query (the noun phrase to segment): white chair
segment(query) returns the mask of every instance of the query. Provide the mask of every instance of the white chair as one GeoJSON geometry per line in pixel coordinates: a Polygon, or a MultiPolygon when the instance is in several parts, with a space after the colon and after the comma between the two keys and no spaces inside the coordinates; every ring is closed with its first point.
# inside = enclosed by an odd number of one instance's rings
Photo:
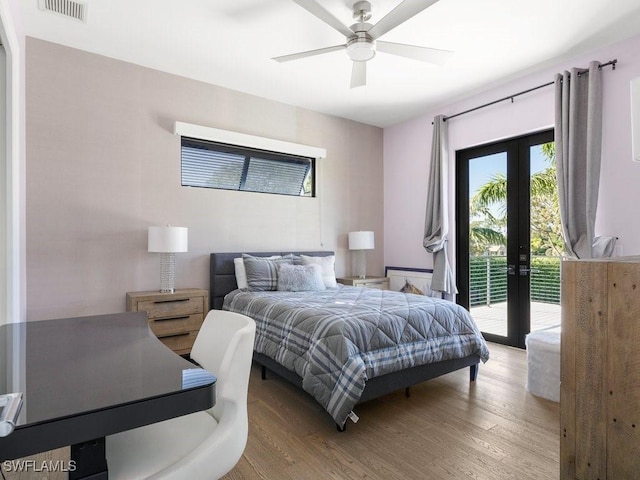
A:
{"type": "Polygon", "coordinates": [[[216,393],[216,404],[211,409],[109,436],[106,440],[106,455],[110,479],[218,479],[233,469],[241,457],[246,445],[248,435],[247,394],[255,331],[255,322],[247,316],[220,310],[212,310],[207,316],[198,334],[190,356],[203,367],[217,376],[216,393]]]}

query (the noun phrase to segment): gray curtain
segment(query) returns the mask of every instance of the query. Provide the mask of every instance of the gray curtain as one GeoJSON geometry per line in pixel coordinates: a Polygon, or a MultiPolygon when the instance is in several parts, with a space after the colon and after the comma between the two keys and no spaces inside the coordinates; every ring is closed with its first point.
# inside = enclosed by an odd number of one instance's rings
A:
{"type": "Polygon", "coordinates": [[[598,198],[601,158],[602,132],[602,74],[599,62],[591,62],[587,73],[575,68],[556,75],[555,82],[555,136],[557,175],[560,211],[566,250],[570,256],[577,258],[594,258],[611,256],[615,243],[615,237],[596,237],[594,231],[598,198]]]}
{"type": "Polygon", "coordinates": [[[454,276],[447,257],[448,211],[447,167],[448,163],[447,126],[443,115],[434,117],[433,126],[433,135],[430,170],[427,199],[423,246],[426,250],[433,254],[433,273],[431,289],[449,294],[458,293],[455,283],[454,276]]]}

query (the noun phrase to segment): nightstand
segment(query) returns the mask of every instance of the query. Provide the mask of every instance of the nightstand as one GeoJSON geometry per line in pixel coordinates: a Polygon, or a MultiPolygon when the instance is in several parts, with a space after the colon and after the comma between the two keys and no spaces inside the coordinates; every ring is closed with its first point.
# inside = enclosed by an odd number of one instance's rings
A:
{"type": "Polygon", "coordinates": [[[389,289],[389,279],[386,277],[378,277],[368,276],[364,278],[356,277],[347,277],[337,278],[336,281],[341,284],[359,287],[373,288],[387,290],[389,289]]]}
{"type": "Polygon", "coordinates": [[[201,289],[176,289],[174,293],[162,293],[158,291],[130,292],[126,293],[126,311],[146,311],[148,315],[148,322],[153,333],[169,348],[179,355],[189,354],[198,332],[209,309],[208,291],[201,289]]]}

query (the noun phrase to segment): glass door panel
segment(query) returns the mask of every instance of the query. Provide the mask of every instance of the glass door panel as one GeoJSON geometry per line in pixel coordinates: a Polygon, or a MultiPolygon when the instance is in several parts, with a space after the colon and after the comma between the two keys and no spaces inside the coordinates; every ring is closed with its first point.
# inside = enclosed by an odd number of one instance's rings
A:
{"type": "Polygon", "coordinates": [[[470,159],[468,164],[469,174],[468,198],[469,202],[469,308],[481,331],[506,338],[508,334],[508,302],[506,249],[508,236],[506,220],[507,216],[507,186],[506,182],[507,168],[507,153],[503,151],[470,159]]]}
{"type": "Polygon", "coordinates": [[[555,147],[553,142],[529,146],[530,168],[530,237],[531,241],[530,294],[531,309],[530,316],[530,331],[553,327],[560,325],[560,264],[563,251],[562,229],[559,210],[555,165],[555,147]]]}
{"type": "Polygon", "coordinates": [[[458,302],[469,309],[480,329],[488,340],[523,347],[526,334],[551,322],[559,323],[559,311],[555,310],[559,301],[559,256],[562,249],[561,235],[555,236],[559,222],[556,217],[557,199],[553,145],[553,132],[549,131],[456,152],[456,196],[457,234],[456,253],[458,302]]]}

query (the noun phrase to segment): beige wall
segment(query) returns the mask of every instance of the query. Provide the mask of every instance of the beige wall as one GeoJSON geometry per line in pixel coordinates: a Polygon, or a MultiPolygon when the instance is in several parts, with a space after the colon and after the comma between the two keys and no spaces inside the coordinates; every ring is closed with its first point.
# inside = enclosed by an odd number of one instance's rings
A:
{"type": "Polygon", "coordinates": [[[27,318],[31,320],[125,311],[125,292],[159,288],[159,257],[146,251],[147,226],[167,224],[189,227],[189,253],[177,254],[177,287],[208,288],[209,253],[214,251],[336,249],[338,275],[350,274],[351,264],[345,236],[349,230],[368,229],[376,231],[376,250],[368,254],[368,273],[383,274],[382,129],[372,127],[34,39],[26,39],[26,132],[27,154],[26,184],[27,286],[27,318]],[[325,148],[328,158],[319,161],[319,196],[313,199],[182,187],[180,183],[180,138],[171,133],[176,120],[325,148]]]}

